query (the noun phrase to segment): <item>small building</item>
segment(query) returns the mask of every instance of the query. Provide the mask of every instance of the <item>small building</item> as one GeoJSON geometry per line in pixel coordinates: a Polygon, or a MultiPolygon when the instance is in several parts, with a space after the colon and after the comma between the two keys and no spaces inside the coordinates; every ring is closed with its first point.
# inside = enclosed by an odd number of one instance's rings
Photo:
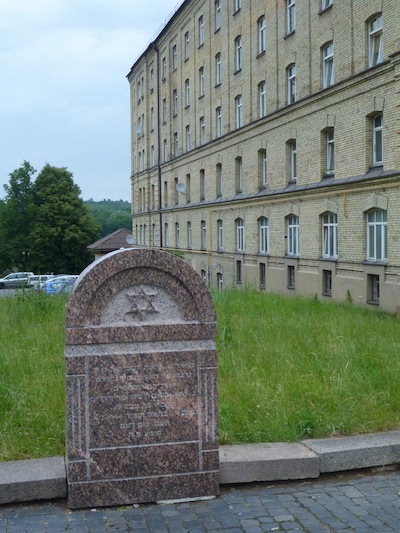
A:
{"type": "Polygon", "coordinates": [[[100,239],[94,243],[88,246],[88,248],[95,256],[95,261],[110,252],[123,248],[127,248],[131,247],[132,232],[125,228],[120,228],[112,233],[100,239]]]}

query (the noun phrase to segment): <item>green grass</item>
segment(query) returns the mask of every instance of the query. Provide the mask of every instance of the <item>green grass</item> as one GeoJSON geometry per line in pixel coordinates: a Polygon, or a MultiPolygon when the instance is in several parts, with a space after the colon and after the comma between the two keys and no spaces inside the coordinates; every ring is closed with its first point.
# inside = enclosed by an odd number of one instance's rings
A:
{"type": "MultiPolygon", "coordinates": [[[[226,291],[214,294],[218,320],[220,443],[283,441],[296,441],[303,438],[353,434],[400,428],[400,321],[394,316],[351,306],[300,298],[288,298],[248,291],[226,291]]],[[[0,461],[64,454],[64,323],[65,299],[26,292],[20,296],[0,299],[0,461]]]]}

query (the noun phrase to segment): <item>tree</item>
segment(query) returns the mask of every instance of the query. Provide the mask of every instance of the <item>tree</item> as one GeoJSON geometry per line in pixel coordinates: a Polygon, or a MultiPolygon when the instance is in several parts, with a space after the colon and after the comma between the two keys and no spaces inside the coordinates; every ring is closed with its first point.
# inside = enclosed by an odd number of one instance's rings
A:
{"type": "Polygon", "coordinates": [[[6,193],[5,200],[1,202],[0,213],[0,237],[2,244],[2,248],[0,258],[0,270],[3,272],[12,268],[16,268],[20,270],[31,270],[30,259],[31,247],[30,234],[33,227],[35,215],[35,207],[33,202],[32,181],[32,176],[37,172],[28,162],[24,161],[21,167],[10,174],[9,184],[4,186],[6,193]]]}
{"type": "Polygon", "coordinates": [[[121,228],[126,228],[128,229],[132,227],[131,208],[131,204],[127,201],[121,201],[105,200],[96,202],[92,199],[84,202],[88,208],[89,212],[93,217],[101,226],[101,232],[100,237],[103,237],[121,228]]]}
{"type": "Polygon", "coordinates": [[[100,227],[89,214],[84,202],[80,197],[80,190],[73,180],[72,174],[65,168],[58,168],[46,164],[38,176],[33,187],[33,199],[36,211],[35,222],[31,235],[31,264],[36,272],[79,273],[94,259],[91,254],[86,247],[98,239],[100,227]]]}

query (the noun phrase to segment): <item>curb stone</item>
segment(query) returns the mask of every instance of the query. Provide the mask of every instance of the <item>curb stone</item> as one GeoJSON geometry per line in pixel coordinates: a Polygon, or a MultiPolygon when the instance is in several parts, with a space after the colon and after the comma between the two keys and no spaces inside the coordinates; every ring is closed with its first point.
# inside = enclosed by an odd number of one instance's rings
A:
{"type": "MultiPolygon", "coordinates": [[[[388,431],[390,432],[325,439],[310,439],[295,443],[269,443],[220,446],[220,484],[232,484],[271,481],[295,480],[317,478],[323,473],[329,473],[366,468],[389,466],[400,463],[400,431],[388,431]]],[[[4,462],[0,464],[0,504],[66,498],[67,488],[65,461],[63,457],[51,457],[51,458],[4,462]]]]}

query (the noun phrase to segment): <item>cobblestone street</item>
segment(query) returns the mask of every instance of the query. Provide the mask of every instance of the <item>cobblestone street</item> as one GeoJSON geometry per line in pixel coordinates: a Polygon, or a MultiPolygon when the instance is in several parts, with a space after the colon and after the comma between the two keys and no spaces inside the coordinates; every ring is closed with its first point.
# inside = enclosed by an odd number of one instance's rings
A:
{"type": "Polygon", "coordinates": [[[232,487],[223,487],[220,497],[211,500],[185,503],[131,506],[114,508],[71,511],[67,509],[65,501],[30,504],[0,506],[0,533],[58,533],[67,531],[71,533],[151,532],[190,533],[210,532],[249,533],[291,531],[301,531],[309,533],[339,533],[350,532],[365,533],[400,532],[400,473],[392,472],[372,475],[369,471],[348,474],[330,475],[316,481],[245,485],[232,487]]]}

